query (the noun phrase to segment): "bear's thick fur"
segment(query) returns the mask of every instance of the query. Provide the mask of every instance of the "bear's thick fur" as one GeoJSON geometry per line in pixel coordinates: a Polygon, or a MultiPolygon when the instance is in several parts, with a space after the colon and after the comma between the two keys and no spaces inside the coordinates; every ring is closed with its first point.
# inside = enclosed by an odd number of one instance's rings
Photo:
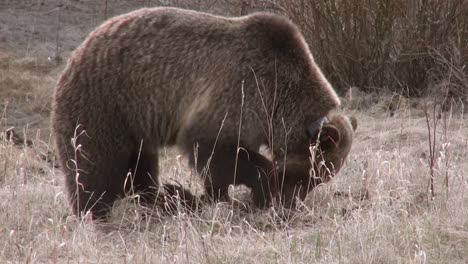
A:
{"type": "Polygon", "coordinates": [[[350,151],[353,141],[354,133],[357,128],[357,119],[353,116],[335,115],[324,123],[321,129],[317,133],[320,135],[314,135],[310,138],[317,138],[317,142],[311,142],[310,157],[292,154],[287,157],[286,162],[279,161],[278,167],[285,170],[281,173],[288,176],[282,178],[281,187],[281,191],[276,194],[277,197],[281,197],[281,202],[289,207],[293,206],[296,197],[304,200],[307,194],[318,185],[330,181],[342,167],[350,151]],[[312,166],[304,166],[304,164],[312,164],[312,166]]]}
{"type": "MultiPolygon", "coordinates": [[[[158,152],[162,146],[176,145],[189,156],[190,163],[203,176],[207,195],[213,199],[228,198],[228,185],[243,184],[251,188],[254,202],[259,207],[270,205],[272,197],[281,192],[277,184],[284,180],[276,170],[273,162],[258,153],[260,144],[267,144],[278,162],[289,156],[302,161],[309,161],[310,124],[317,131],[317,123],[340,104],[338,97],[316,64],[299,30],[286,18],[274,14],[259,13],[237,18],[229,18],[174,8],[146,8],[112,18],[97,28],[72,54],[58,82],[53,99],[52,122],[58,156],[75,213],[91,210],[96,218],[104,217],[115,200],[130,191],[145,193],[145,200],[152,201],[159,186],[158,171],[158,152]]],[[[300,163],[285,170],[308,171],[311,162],[300,163]]],[[[295,178],[284,175],[288,182],[296,182],[295,178]]]]}

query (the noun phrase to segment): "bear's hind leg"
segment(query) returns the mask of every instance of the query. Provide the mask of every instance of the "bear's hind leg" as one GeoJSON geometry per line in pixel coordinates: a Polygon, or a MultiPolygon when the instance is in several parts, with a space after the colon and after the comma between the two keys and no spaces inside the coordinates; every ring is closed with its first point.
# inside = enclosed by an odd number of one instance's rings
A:
{"type": "Polygon", "coordinates": [[[130,170],[130,174],[133,175],[132,179],[127,178],[125,189],[127,194],[138,194],[140,198],[140,202],[147,206],[152,206],[156,200],[159,192],[158,163],[158,151],[150,152],[141,151],[133,153],[130,162],[129,166],[130,170]]]}
{"type": "Polygon", "coordinates": [[[85,155],[76,155],[78,170],[69,170],[66,179],[74,212],[78,215],[84,214],[88,211],[91,211],[94,219],[98,219],[105,220],[108,216],[111,209],[116,199],[120,198],[124,193],[124,188],[125,178],[128,170],[127,163],[130,156],[127,151],[114,151],[112,155],[107,154],[106,152],[96,151],[88,144],[83,147],[87,154],[85,155]]]}

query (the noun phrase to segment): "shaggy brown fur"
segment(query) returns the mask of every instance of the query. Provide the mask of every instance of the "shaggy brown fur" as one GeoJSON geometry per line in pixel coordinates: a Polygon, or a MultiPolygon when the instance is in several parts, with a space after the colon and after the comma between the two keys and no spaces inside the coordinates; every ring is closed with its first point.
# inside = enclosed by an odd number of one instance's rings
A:
{"type": "MultiPolygon", "coordinates": [[[[53,127],[61,167],[65,173],[66,183],[75,214],[90,209],[96,218],[104,216],[114,201],[128,191],[146,193],[147,200],[151,201],[158,186],[158,152],[161,147],[176,144],[189,156],[190,163],[204,178],[207,195],[215,199],[226,198],[229,184],[244,184],[252,189],[254,203],[260,207],[271,204],[271,194],[277,195],[278,191],[273,163],[257,152],[261,144],[268,144],[277,160],[282,160],[286,154],[306,159],[310,156],[309,147],[310,136],[306,132],[307,126],[326,115],[340,104],[338,97],[319,69],[298,29],[289,20],[276,15],[259,13],[237,18],[227,18],[191,11],[172,8],[153,8],[138,10],[109,20],[95,30],[72,55],[58,82],[53,100],[53,127]]],[[[301,167],[308,168],[311,163],[304,163],[301,167]]]]}
{"type": "MultiPolygon", "coordinates": [[[[355,117],[351,116],[335,115],[330,119],[329,123],[325,123],[319,133],[317,142],[311,144],[311,155],[308,160],[305,157],[292,154],[287,158],[285,163],[278,166],[286,177],[282,178],[281,184],[281,192],[277,192],[277,196],[281,197],[281,202],[287,206],[293,206],[296,197],[303,201],[306,196],[313,188],[322,183],[326,183],[332,179],[341,169],[345,160],[349,153],[352,145],[354,133],[357,127],[357,121],[355,117]],[[313,164],[313,166],[304,166],[304,164],[313,164]]],[[[316,134],[313,138],[317,138],[316,134]]]]}
{"type": "MultiPolygon", "coordinates": [[[[273,193],[277,201],[284,206],[291,208],[295,208],[296,197],[300,200],[304,200],[309,192],[322,183],[326,183],[332,179],[341,169],[350,151],[352,144],[355,130],[357,129],[357,120],[354,116],[335,115],[320,128],[311,138],[316,138],[316,142],[311,142],[310,156],[308,157],[293,154],[287,157],[285,162],[278,161],[275,172],[276,174],[276,188],[277,192],[273,193]]],[[[180,186],[173,185],[163,186],[169,197],[174,197],[179,196],[178,202],[191,212],[197,210],[199,201],[206,201],[205,197],[200,198],[195,196],[188,190],[180,186]]],[[[174,208],[169,208],[168,211],[173,212],[174,208]]],[[[163,196],[164,200],[169,200],[163,196]]]]}

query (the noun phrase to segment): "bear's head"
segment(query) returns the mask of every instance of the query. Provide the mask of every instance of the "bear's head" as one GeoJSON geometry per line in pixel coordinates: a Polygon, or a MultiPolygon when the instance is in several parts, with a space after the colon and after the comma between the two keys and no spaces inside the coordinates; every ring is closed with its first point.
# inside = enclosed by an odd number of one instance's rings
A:
{"type": "Polygon", "coordinates": [[[357,127],[357,121],[355,117],[337,114],[329,119],[324,119],[322,127],[317,129],[311,134],[310,155],[308,158],[296,156],[288,156],[285,163],[278,165],[279,170],[278,175],[283,176],[277,178],[277,186],[280,186],[278,190],[280,190],[276,196],[280,199],[280,203],[287,207],[293,206],[298,197],[302,202],[311,190],[319,184],[328,182],[339,172],[343,165],[345,160],[349,153],[352,145],[354,133],[357,127]]]}

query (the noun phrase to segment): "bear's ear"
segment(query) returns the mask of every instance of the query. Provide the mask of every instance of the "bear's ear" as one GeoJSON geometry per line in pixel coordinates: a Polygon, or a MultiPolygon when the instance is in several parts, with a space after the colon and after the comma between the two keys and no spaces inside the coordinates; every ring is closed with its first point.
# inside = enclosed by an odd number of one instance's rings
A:
{"type": "Polygon", "coordinates": [[[321,148],[325,150],[334,150],[338,145],[341,138],[340,132],[339,131],[335,126],[330,124],[325,124],[322,128],[320,135],[319,143],[321,148]]]}
{"type": "Polygon", "coordinates": [[[357,125],[357,119],[353,116],[349,116],[349,119],[354,131],[356,131],[357,127],[358,123],[357,125]]]}

